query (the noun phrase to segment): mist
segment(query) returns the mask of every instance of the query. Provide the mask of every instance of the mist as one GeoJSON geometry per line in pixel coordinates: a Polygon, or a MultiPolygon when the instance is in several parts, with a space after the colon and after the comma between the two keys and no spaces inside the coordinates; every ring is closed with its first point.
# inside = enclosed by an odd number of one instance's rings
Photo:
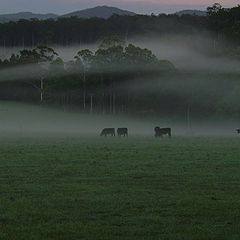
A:
{"type": "MultiPolygon", "coordinates": [[[[204,33],[199,33],[194,35],[186,34],[169,34],[158,37],[151,36],[151,39],[142,37],[136,37],[127,40],[126,44],[132,43],[143,48],[148,48],[160,59],[165,59],[171,61],[177,69],[189,71],[206,71],[222,73],[240,73],[239,65],[239,61],[224,57],[220,55],[214,56],[209,54],[210,50],[212,50],[214,46],[214,42],[211,35],[206,32],[204,33]]],[[[73,60],[79,50],[88,49],[95,52],[100,44],[100,42],[93,44],[80,44],[68,46],[50,45],[50,47],[54,49],[65,62],[73,60]]],[[[0,59],[9,58],[13,53],[15,54],[24,49],[23,47],[16,47],[12,48],[0,48],[0,59]]],[[[31,49],[30,47],[25,49],[31,49]]]]}
{"type": "MultiPolygon", "coordinates": [[[[11,132],[21,134],[28,134],[53,135],[58,134],[68,136],[99,136],[101,129],[108,127],[129,127],[130,136],[144,135],[145,136],[153,136],[153,130],[155,126],[166,127],[171,127],[175,136],[186,136],[190,135],[199,136],[207,136],[211,135],[226,136],[235,136],[235,128],[239,128],[239,117],[232,114],[221,113],[222,108],[226,113],[228,106],[235,109],[237,113],[240,108],[239,103],[240,89],[235,79],[231,79],[232,74],[236,75],[240,74],[239,61],[225,57],[213,56],[207,51],[214,46],[210,36],[203,34],[202,36],[184,35],[180,36],[170,35],[155,38],[151,40],[142,38],[128,40],[132,43],[144,48],[150,49],[159,59],[172,61],[177,71],[182,71],[186,74],[179,77],[165,77],[152,79],[151,81],[144,78],[134,79],[132,83],[127,85],[123,84],[117,86],[120,91],[129,91],[137,92],[137,96],[143,96],[147,94],[158,93],[159,95],[167,93],[179,96],[183,101],[180,112],[173,114],[156,114],[149,109],[147,113],[139,112],[135,115],[133,114],[101,115],[93,111],[93,114],[84,112],[79,108],[74,109],[46,107],[35,105],[19,103],[1,102],[0,107],[3,116],[0,121],[0,129],[4,132],[11,132]],[[197,115],[198,110],[207,106],[220,109],[218,114],[208,115],[197,115]]],[[[34,65],[26,65],[0,71],[0,75],[4,81],[9,81],[24,80],[29,81],[37,74],[41,76],[38,68],[34,65]]],[[[77,45],[68,47],[52,46],[63,60],[67,62],[72,60],[79,50],[87,48],[94,52],[98,47],[99,43],[88,45],[77,45]]],[[[6,55],[18,52],[18,48],[4,50],[6,55]]],[[[159,103],[159,109],[164,108],[164,103],[159,103]]]]}
{"type": "Polygon", "coordinates": [[[216,136],[231,137],[236,135],[235,130],[238,126],[237,121],[226,119],[193,120],[189,129],[187,119],[173,118],[167,117],[163,118],[157,117],[145,117],[140,118],[132,116],[122,115],[115,116],[83,113],[77,110],[73,111],[66,111],[66,109],[54,108],[14,102],[0,102],[0,111],[1,115],[0,124],[1,138],[27,138],[31,137],[38,138],[52,138],[61,137],[65,138],[80,137],[100,137],[100,133],[102,129],[108,127],[112,128],[125,127],[129,128],[129,137],[135,137],[142,136],[154,138],[154,126],[171,127],[173,132],[173,137],[187,137],[192,136],[196,137],[207,136],[216,136]]]}

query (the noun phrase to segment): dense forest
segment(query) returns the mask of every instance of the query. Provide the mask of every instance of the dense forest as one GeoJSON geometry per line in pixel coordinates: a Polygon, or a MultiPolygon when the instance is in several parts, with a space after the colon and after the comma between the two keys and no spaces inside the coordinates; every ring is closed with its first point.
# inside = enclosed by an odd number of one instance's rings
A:
{"type": "Polygon", "coordinates": [[[76,107],[83,111],[91,113],[112,114],[124,113],[129,114],[143,114],[184,115],[191,108],[192,114],[199,116],[206,116],[210,114],[222,114],[240,117],[240,106],[238,99],[240,95],[239,72],[188,71],[179,69],[170,61],[160,59],[149,49],[139,47],[128,42],[129,38],[141,36],[160,36],[168,33],[181,34],[191,34],[195,35],[205,32],[210,36],[212,44],[209,54],[217,56],[221,51],[221,56],[231,59],[238,59],[240,40],[240,6],[229,9],[224,9],[218,4],[214,4],[208,11],[207,17],[185,15],[181,16],[173,15],[146,16],[142,15],[130,16],[114,16],[108,19],[101,19],[95,18],[89,19],[67,18],[40,21],[35,19],[0,24],[0,46],[5,47],[21,46],[25,48],[17,54],[13,54],[8,58],[0,60],[0,100],[16,100],[61,106],[65,111],[76,107]],[[53,48],[47,47],[55,44],[67,46],[82,43],[95,43],[98,42],[98,48],[94,51],[87,49],[81,49],[73,56],[71,61],[64,61],[53,48]]]}
{"type": "Polygon", "coordinates": [[[121,16],[115,15],[107,19],[93,18],[87,19],[83,19],[75,17],[43,20],[31,19],[33,20],[22,20],[15,22],[0,23],[0,46],[24,46],[49,45],[56,44],[68,46],[72,44],[87,43],[95,42],[109,36],[118,36],[123,39],[139,36],[159,35],[160,36],[167,33],[178,33],[183,34],[188,33],[197,34],[202,31],[207,31],[212,33],[218,40],[226,38],[236,44],[240,43],[239,31],[240,11],[240,6],[229,9],[222,8],[221,4],[216,4],[208,8],[208,16],[204,17],[188,15],[181,15],[183,16],[162,14],[158,15],[150,15],[121,16]]]}
{"type": "Polygon", "coordinates": [[[141,48],[130,44],[126,45],[124,42],[117,38],[106,38],[95,52],[85,49],[79,51],[72,61],[64,62],[53,49],[44,46],[40,46],[31,50],[23,50],[17,55],[13,54],[10,58],[0,62],[0,76],[1,86],[0,95],[1,99],[10,100],[40,101],[43,103],[69,105],[79,105],[85,110],[90,107],[92,109],[94,103],[94,110],[99,112],[108,113],[118,113],[121,106],[121,112],[126,110],[133,96],[130,92],[130,86],[136,80],[148,78],[153,79],[175,71],[173,64],[166,60],[159,60],[150,50],[141,48]],[[91,106],[88,105],[91,100],[91,106]]]}
{"type": "Polygon", "coordinates": [[[152,34],[160,35],[166,33],[177,32],[181,33],[194,32],[208,30],[208,22],[206,18],[194,16],[185,16],[179,17],[176,15],[169,15],[149,16],[145,15],[127,16],[121,16],[115,15],[107,19],[96,18],[84,19],[75,17],[65,18],[59,18],[57,21],[52,19],[41,21],[35,19],[29,20],[21,20],[17,22],[0,23],[0,46],[12,47],[19,46],[51,45],[63,45],[67,46],[75,44],[93,43],[109,36],[118,36],[121,38],[126,40],[132,37],[142,36],[152,34]]]}

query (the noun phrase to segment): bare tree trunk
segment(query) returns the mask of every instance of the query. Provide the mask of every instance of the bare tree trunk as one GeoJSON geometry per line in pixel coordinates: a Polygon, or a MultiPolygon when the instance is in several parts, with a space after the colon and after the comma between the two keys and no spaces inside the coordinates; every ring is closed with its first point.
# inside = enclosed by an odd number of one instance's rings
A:
{"type": "Polygon", "coordinates": [[[64,93],[62,98],[63,106],[63,111],[66,112],[67,111],[66,106],[66,93],[64,93]]]}
{"type": "Polygon", "coordinates": [[[112,88],[113,92],[113,113],[115,116],[116,112],[116,93],[115,82],[113,79],[113,90],[112,88]]]}
{"type": "Polygon", "coordinates": [[[22,46],[24,50],[25,47],[25,39],[23,34],[22,39],[22,46]]]}
{"type": "Polygon", "coordinates": [[[32,33],[32,47],[33,49],[35,45],[35,41],[33,31],[32,33]]]}
{"type": "Polygon", "coordinates": [[[191,128],[190,115],[190,106],[188,103],[187,112],[187,126],[189,133],[191,128]]]}
{"type": "Polygon", "coordinates": [[[102,114],[104,115],[106,113],[105,100],[105,91],[103,78],[101,75],[101,83],[102,97],[102,114]]]}
{"type": "Polygon", "coordinates": [[[110,90],[109,99],[109,113],[112,114],[112,94],[110,90]]]}
{"type": "Polygon", "coordinates": [[[86,109],[86,75],[85,68],[84,66],[84,70],[83,83],[83,106],[85,112],[86,109]]]}
{"type": "Polygon", "coordinates": [[[90,106],[90,114],[94,113],[93,112],[93,95],[91,95],[90,106]]]}
{"type": "Polygon", "coordinates": [[[44,85],[43,78],[41,78],[40,87],[40,98],[41,104],[43,101],[43,97],[44,85]]]}
{"type": "Polygon", "coordinates": [[[5,58],[6,54],[6,40],[4,35],[3,42],[3,56],[4,54],[3,58],[5,58]]]}
{"type": "Polygon", "coordinates": [[[86,87],[84,82],[83,96],[83,107],[85,111],[86,108],[86,87]]]}

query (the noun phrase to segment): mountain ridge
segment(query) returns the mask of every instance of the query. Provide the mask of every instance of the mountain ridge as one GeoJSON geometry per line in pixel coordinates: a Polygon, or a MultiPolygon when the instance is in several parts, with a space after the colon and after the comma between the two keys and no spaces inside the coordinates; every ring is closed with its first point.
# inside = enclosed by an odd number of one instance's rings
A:
{"type": "Polygon", "coordinates": [[[62,16],[59,17],[73,17],[75,16],[81,18],[90,18],[97,17],[107,19],[116,14],[119,15],[126,15],[131,16],[136,15],[136,13],[121,9],[120,8],[112,7],[104,5],[105,6],[98,6],[93,8],[89,8],[82,10],[77,11],[62,15],[62,16]]]}
{"type": "Polygon", "coordinates": [[[207,16],[207,12],[205,11],[199,10],[195,10],[188,9],[180,11],[179,11],[175,13],[176,15],[180,16],[185,15],[200,16],[207,16]]]}
{"type": "Polygon", "coordinates": [[[1,14],[0,17],[0,22],[18,21],[21,19],[22,19],[28,20],[37,18],[35,19],[43,20],[51,18],[56,18],[59,16],[56,14],[50,13],[44,14],[28,12],[18,12],[20,13],[6,14],[1,14]]]}
{"type": "Polygon", "coordinates": [[[72,12],[66,14],[60,15],[59,15],[52,13],[43,14],[30,12],[21,12],[10,14],[0,14],[0,22],[18,21],[22,19],[28,20],[33,19],[37,19],[41,20],[63,18],[71,17],[88,18],[93,18],[95,17],[107,19],[116,14],[119,15],[126,15],[131,16],[136,15],[136,13],[118,8],[114,7],[106,6],[96,6],[98,7],[89,8],[72,12]]]}
{"type": "MultiPolygon", "coordinates": [[[[136,13],[126,10],[120,9],[120,8],[103,5],[104,6],[98,6],[81,10],[75,11],[61,15],[56,14],[52,13],[40,14],[42,13],[25,12],[21,12],[9,14],[0,14],[0,22],[18,21],[22,19],[28,20],[33,19],[37,19],[42,20],[51,19],[64,18],[71,17],[86,18],[86,19],[95,17],[100,18],[107,19],[116,14],[117,15],[122,15],[132,16],[137,15],[136,13]]],[[[206,16],[208,12],[199,10],[194,10],[186,9],[188,10],[184,10],[174,13],[179,16],[185,15],[202,16],[206,16]]]]}

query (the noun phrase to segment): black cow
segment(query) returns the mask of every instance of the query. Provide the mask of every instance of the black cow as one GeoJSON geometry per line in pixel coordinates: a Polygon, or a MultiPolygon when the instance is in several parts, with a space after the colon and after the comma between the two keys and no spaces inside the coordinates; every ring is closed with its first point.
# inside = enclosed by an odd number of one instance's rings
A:
{"type": "Polygon", "coordinates": [[[171,128],[165,128],[155,127],[154,131],[155,129],[155,137],[163,137],[163,135],[169,135],[167,136],[171,137],[171,128]]]}
{"type": "Polygon", "coordinates": [[[236,129],[237,133],[240,134],[240,129],[236,129]]]}
{"type": "Polygon", "coordinates": [[[119,137],[123,136],[124,137],[128,137],[128,128],[118,128],[117,131],[117,133],[119,137]]]}
{"type": "Polygon", "coordinates": [[[107,137],[108,135],[113,136],[115,136],[115,129],[113,128],[104,128],[101,133],[100,136],[104,136],[107,137]]]}

